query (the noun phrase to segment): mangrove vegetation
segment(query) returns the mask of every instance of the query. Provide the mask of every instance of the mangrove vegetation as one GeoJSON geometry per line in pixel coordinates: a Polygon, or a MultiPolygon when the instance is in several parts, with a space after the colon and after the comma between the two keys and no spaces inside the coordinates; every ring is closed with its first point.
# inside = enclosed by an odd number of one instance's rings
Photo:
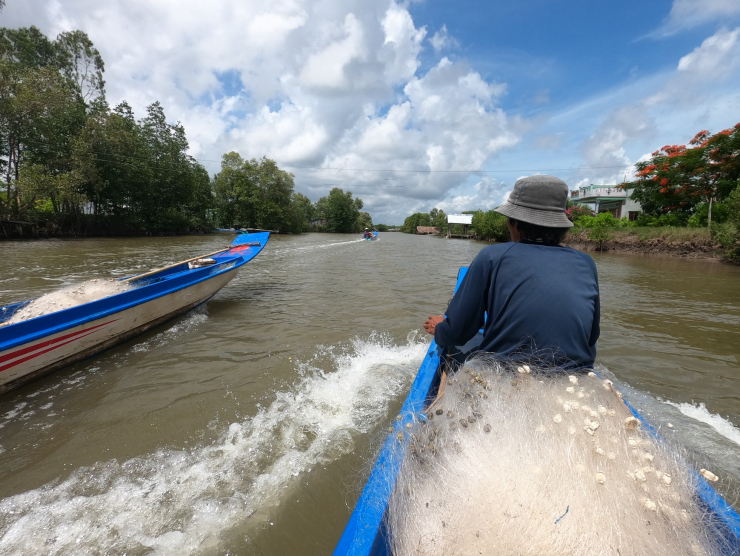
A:
{"type": "Polygon", "coordinates": [[[304,195],[294,191],[294,177],[268,158],[245,160],[236,151],[222,155],[221,170],[214,178],[191,154],[183,124],[170,122],[160,102],[153,102],[139,119],[125,100],[112,107],[106,101],[103,59],[87,35],[81,31],[63,32],[52,41],[35,27],[0,30],[0,237],[10,237],[19,225],[30,224],[49,235],[129,235],[203,232],[216,227],[249,227],[296,233],[310,230],[332,232],[358,232],[373,225],[369,213],[362,212],[363,201],[337,187],[314,204],[304,195]]]}

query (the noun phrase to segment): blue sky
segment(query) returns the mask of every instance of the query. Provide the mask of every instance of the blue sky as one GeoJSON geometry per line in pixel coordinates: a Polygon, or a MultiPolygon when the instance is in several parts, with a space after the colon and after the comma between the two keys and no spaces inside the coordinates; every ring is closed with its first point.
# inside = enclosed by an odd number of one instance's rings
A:
{"type": "Polygon", "coordinates": [[[685,143],[700,129],[721,130],[740,121],[740,3],[736,0],[671,0],[604,2],[581,0],[525,0],[518,2],[343,0],[212,0],[206,9],[196,1],[137,0],[8,0],[0,24],[11,27],[35,25],[52,37],[64,30],[79,29],[87,32],[106,60],[107,94],[111,105],[126,99],[140,117],[149,103],[160,100],[170,120],[184,123],[193,155],[215,174],[222,154],[234,150],[247,158],[267,156],[295,174],[296,190],[316,200],[338,186],[361,198],[376,223],[400,223],[411,213],[438,207],[449,213],[494,207],[503,201],[518,177],[538,173],[558,175],[573,188],[585,183],[615,183],[631,177],[633,163],[664,144],[685,143]]]}

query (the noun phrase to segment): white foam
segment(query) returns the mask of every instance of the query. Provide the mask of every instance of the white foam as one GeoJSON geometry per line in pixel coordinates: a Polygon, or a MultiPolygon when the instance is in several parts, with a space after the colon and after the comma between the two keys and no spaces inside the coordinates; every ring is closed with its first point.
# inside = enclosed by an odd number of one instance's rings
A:
{"type": "Polygon", "coordinates": [[[284,249],[283,252],[292,252],[309,250],[324,249],[332,248],[338,246],[352,244],[365,241],[365,239],[363,238],[345,241],[341,241],[329,243],[324,243],[306,246],[284,249]]]}
{"type": "Polygon", "coordinates": [[[713,414],[708,411],[704,403],[695,404],[683,403],[677,403],[666,401],[665,403],[677,408],[686,416],[703,423],[707,424],[724,437],[740,446],[740,430],[729,421],[718,414],[713,414]]]}
{"type": "Polygon", "coordinates": [[[127,282],[100,280],[94,279],[61,289],[44,295],[34,300],[19,310],[8,320],[6,324],[12,324],[66,309],[130,290],[134,287],[127,282]]]}
{"type": "Polygon", "coordinates": [[[115,553],[152,551],[156,554],[184,554],[214,551],[228,530],[239,525],[241,535],[266,523],[270,511],[287,495],[299,476],[310,472],[317,465],[326,464],[353,450],[356,435],[369,432],[388,412],[388,403],[406,391],[425,352],[425,345],[413,342],[398,346],[386,338],[374,336],[367,340],[356,340],[333,358],[336,369],[332,372],[303,363],[303,375],[295,386],[277,393],[275,400],[248,420],[230,424],[217,442],[190,450],[164,450],[122,463],[113,460],[78,469],[64,480],[0,501],[0,553],[95,553],[103,547],[115,553]]]}

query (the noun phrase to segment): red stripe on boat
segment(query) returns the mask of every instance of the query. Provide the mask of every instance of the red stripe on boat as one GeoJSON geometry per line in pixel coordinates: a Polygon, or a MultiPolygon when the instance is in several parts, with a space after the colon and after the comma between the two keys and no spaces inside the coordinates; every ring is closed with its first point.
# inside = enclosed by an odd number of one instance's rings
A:
{"type": "Polygon", "coordinates": [[[20,364],[41,355],[75,341],[86,336],[94,333],[94,331],[91,331],[83,335],[76,337],[65,342],[61,344],[56,345],[39,352],[17,360],[9,364],[0,367],[0,372],[2,372],[20,364]]]}
{"type": "MultiPolygon", "coordinates": [[[[115,319],[110,321],[87,328],[46,341],[20,349],[2,356],[0,356],[0,363],[19,357],[28,353],[36,351],[47,346],[64,342],[64,345],[69,342],[64,341],[73,338],[71,339],[76,339],[82,335],[87,335],[86,333],[121,319],[115,319]]],[[[8,366],[0,367],[0,371],[4,370],[8,366]]],[[[54,349],[60,346],[55,346],[50,349],[54,349]]],[[[45,353],[50,350],[46,350],[40,353],[45,353]]]]}
{"type": "Polygon", "coordinates": [[[237,246],[232,248],[226,253],[223,254],[226,255],[237,253],[241,253],[245,251],[247,251],[253,247],[254,246],[244,245],[240,245],[242,246],[237,246]]]}

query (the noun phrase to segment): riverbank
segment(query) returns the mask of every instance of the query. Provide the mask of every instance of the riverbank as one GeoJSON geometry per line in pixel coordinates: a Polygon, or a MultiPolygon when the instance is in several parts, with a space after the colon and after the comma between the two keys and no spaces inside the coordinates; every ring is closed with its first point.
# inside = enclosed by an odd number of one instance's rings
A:
{"type": "Polygon", "coordinates": [[[609,231],[610,240],[602,241],[596,241],[588,238],[590,229],[573,229],[566,237],[563,244],[585,252],[598,251],[608,251],[650,255],[658,255],[703,260],[724,261],[722,249],[706,229],[664,227],[666,228],[645,228],[613,229],[609,231]]]}
{"type": "Polygon", "coordinates": [[[165,213],[155,221],[147,221],[140,219],[122,216],[117,217],[108,215],[72,214],[61,214],[49,215],[44,218],[24,219],[0,219],[0,240],[52,238],[81,238],[165,236],[199,234],[209,232],[213,226],[203,221],[188,218],[176,213],[165,213]]]}

